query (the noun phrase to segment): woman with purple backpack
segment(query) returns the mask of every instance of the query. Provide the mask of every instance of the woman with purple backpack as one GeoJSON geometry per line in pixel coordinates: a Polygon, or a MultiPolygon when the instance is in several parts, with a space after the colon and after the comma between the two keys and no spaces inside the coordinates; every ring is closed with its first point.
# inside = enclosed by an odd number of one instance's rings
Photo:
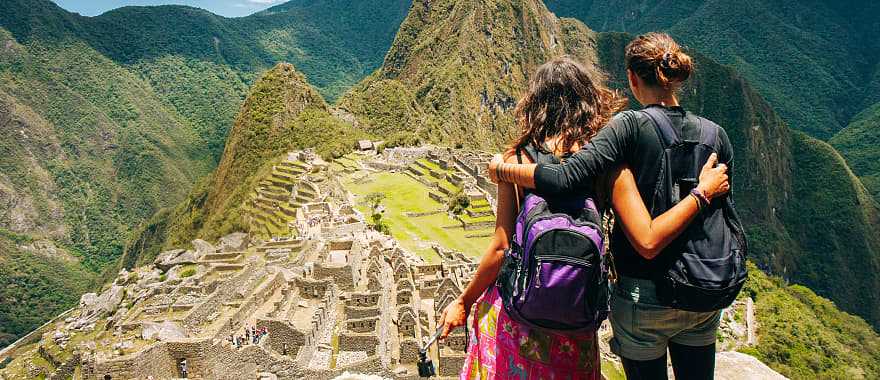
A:
{"type": "MultiPolygon", "coordinates": [[[[459,298],[446,307],[440,319],[443,338],[454,328],[465,325],[470,311],[474,312],[467,358],[460,375],[462,379],[552,378],[571,379],[602,379],[596,330],[608,312],[607,275],[604,238],[601,216],[607,207],[613,207],[636,244],[648,250],[659,250],[674,239],[700,211],[702,199],[680,203],[652,219],[640,195],[635,176],[625,165],[589,181],[585,181],[566,195],[546,197],[501,181],[498,187],[495,234],[470,283],[459,298]]],[[[603,85],[600,73],[590,71],[570,58],[562,57],[543,64],[531,78],[528,90],[514,111],[521,134],[504,158],[505,162],[528,164],[540,163],[549,164],[568,160],[572,154],[584,148],[627,102],[603,85]]],[[[699,192],[710,200],[728,190],[726,166],[715,166],[714,155],[699,173],[699,192]]]]}

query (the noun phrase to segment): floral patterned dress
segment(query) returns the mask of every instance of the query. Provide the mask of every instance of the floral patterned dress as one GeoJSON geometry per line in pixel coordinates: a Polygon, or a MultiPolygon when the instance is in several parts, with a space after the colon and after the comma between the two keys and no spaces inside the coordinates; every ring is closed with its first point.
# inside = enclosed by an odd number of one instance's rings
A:
{"type": "Polygon", "coordinates": [[[600,367],[598,344],[595,333],[573,336],[532,329],[510,318],[503,309],[502,301],[497,288],[492,285],[476,302],[471,336],[468,346],[467,357],[460,376],[460,380],[477,379],[505,379],[533,380],[579,379],[594,380],[602,379],[600,367]]]}

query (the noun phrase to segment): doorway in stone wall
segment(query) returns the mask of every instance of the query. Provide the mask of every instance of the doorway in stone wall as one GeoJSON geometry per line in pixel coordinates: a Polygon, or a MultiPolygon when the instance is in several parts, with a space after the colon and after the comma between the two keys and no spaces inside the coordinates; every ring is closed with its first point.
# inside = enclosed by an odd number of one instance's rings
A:
{"type": "Polygon", "coordinates": [[[188,378],[188,370],[189,372],[188,364],[187,360],[184,358],[177,360],[177,366],[178,376],[181,378],[188,378]]]}

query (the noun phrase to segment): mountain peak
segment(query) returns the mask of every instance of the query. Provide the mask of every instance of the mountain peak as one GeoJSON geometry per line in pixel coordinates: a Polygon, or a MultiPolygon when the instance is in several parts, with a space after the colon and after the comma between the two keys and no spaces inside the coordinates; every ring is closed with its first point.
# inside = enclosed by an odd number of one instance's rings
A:
{"type": "Polygon", "coordinates": [[[354,89],[340,102],[341,106],[353,112],[373,132],[413,130],[426,140],[479,147],[497,147],[511,136],[514,130],[512,111],[518,97],[526,88],[529,75],[541,64],[551,59],[568,53],[592,69],[596,60],[594,49],[594,33],[581,23],[573,20],[559,19],[538,0],[498,0],[488,1],[466,0],[443,0],[427,2],[415,1],[377,75],[371,76],[354,89]],[[405,124],[387,124],[387,120],[375,117],[392,113],[386,102],[370,102],[365,100],[403,96],[396,104],[407,104],[417,111],[426,110],[427,117],[407,117],[406,123],[418,121],[418,128],[405,124]]]}

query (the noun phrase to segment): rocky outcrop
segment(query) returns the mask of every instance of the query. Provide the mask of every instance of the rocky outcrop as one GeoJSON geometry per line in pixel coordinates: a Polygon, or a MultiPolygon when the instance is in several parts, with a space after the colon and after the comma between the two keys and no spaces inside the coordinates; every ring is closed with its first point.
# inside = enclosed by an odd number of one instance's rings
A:
{"type": "Polygon", "coordinates": [[[737,352],[731,351],[729,352],[721,352],[716,355],[716,362],[715,379],[720,380],[738,380],[742,379],[759,380],[785,380],[786,378],[763,363],[753,356],[737,352]]]}
{"type": "Polygon", "coordinates": [[[171,321],[164,321],[160,322],[143,322],[141,336],[143,340],[151,340],[153,339],[161,341],[167,341],[183,339],[187,336],[185,332],[181,326],[175,322],[171,321]]]}
{"type": "Polygon", "coordinates": [[[224,236],[220,238],[220,242],[218,246],[219,250],[223,252],[234,252],[241,251],[247,248],[250,242],[249,235],[245,233],[241,232],[236,232],[224,236]]]}
{"type": "Polygon", "coordinates": [[[79,306],[81,310],[78,318],[70,324],[70,328],[77,329],[90,328],[97,321],[101,318],[106,317],[115,312],[122,301],[125,297],[125,287],[114,284],[98,296],[96,293],[86,293],[81,298],[79,306]]]}
{"type": "Polygon", "coordinates": [[[199,256],[197,252],[189,250],[176,249],[161,253],[154,262],[155,266],[163,271],[167,271],[173,267],[180,265],[191,264],[197,264],[199,256]]]}

